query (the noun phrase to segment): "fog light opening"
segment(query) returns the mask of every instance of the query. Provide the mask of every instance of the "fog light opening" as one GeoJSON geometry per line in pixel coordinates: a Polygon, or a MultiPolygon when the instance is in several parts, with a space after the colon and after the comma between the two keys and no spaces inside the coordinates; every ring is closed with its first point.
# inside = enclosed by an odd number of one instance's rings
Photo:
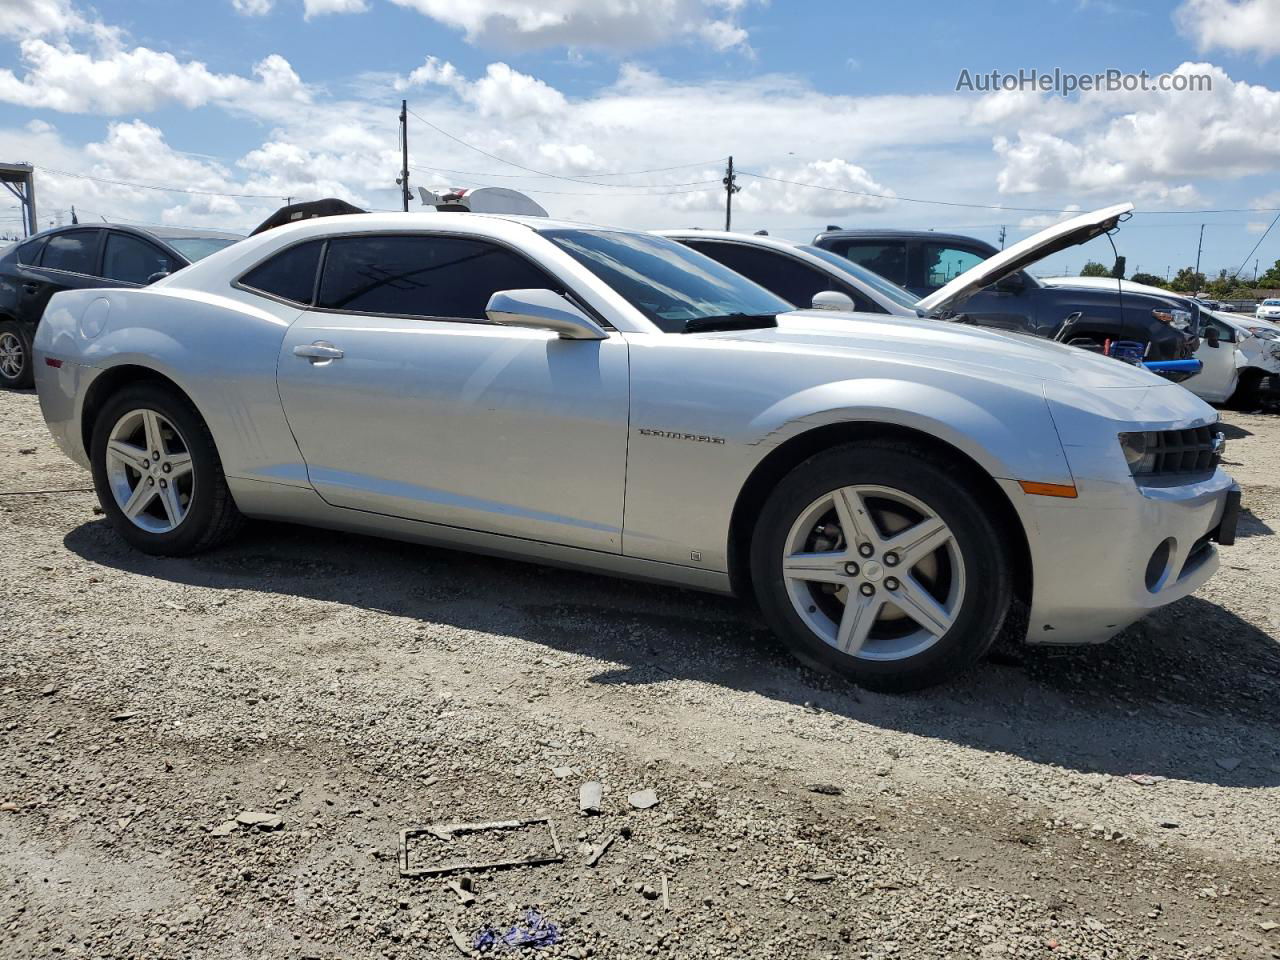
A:
{"type": "Polygon", "coordinates": [[[1176,546],[1176,540],[1170,536],[1157,546],[1151,555],[1146,566],[1145,583],[1149,592],[1156,593],[1163,588],[1171,573],[1171,562],[1176,546]]]}

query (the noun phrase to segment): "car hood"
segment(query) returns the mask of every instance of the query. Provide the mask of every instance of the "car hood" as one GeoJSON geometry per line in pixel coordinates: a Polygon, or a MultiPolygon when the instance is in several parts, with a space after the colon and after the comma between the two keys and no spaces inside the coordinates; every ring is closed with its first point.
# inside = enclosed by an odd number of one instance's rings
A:
{"type": "Polygon", "coordinates": [[[877,356],[913,365],[966,371],[978,377],[1021,378],[1068,383],[1087,389],[1098,389],[1167,386],[1168,382],[1146,370],[1075,347],[1070,347],[1040,338],[954,322],[872,314],[806,310],[778,316],[778,326],[695,335],[769,345],[780,352],[857,359],[877,356]]]}
{"type": "Polygon", "coordinates": [[[955,305],[972,293],[1061,250],[1083,243],[1113,229],[1124,216],[1133,210],[1132,203],[1121,203],[1085,213],[1049,227],[1003,250],[958,276],[941,288],[918,301],[917,307],[927,313],[933,313],[955,305]]]}

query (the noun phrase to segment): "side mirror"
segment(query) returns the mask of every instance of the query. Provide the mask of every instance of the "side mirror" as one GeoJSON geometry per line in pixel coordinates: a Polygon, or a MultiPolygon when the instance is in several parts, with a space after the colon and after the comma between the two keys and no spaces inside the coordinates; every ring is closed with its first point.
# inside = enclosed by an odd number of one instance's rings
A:
{"type": "Polygon", "coordinates": [[[159,271],[152,274],[147,278],[146,284],[149,285],[154,283],[170,275],[170,271],[159,271]]]}
{"type": "Polygon", "coordinates": [[[1024,288],[1024,284],[1020,275],[1016,272],[1007,275],[1001,278],[993,285],[996,291],[1009,293],[1017,293],[1022,292],[1024,288]]]}
{"type": "Polygon", "coordinates": [[[839,291],[827,290],[816,293],[812,299],[812,309],[819,310],[846,311],[852,311],[856,309],[853,299],[848,295],[839,291]]]}
{"type": "Polygon", "coordinates": [[[495,292],[488,302],[485,313],[489,321],[494,324],[548,330],[556,333],[561,339],[580,340],[602,340],[608,337],[606,331],[563,296],[548,289],[518,289],[495,292]]]}
{"type": "Polygon", "coordinates": [[[1215,327],[1209,326],[1205,332],[1205,339],[1210,348],[1218,348],[1221,342],[1220,331],[1215,327]]]}

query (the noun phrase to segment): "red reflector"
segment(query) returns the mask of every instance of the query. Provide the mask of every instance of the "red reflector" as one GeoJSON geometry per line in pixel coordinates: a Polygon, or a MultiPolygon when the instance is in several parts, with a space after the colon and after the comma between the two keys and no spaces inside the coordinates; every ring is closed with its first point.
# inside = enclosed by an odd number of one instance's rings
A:
{"type": "Polygon", "coordinates": [[[52,357],[46,357],[45,360],[46,365],[55,368],[59,368],[63,365],[63,361],[60,359],[52,357]]]}

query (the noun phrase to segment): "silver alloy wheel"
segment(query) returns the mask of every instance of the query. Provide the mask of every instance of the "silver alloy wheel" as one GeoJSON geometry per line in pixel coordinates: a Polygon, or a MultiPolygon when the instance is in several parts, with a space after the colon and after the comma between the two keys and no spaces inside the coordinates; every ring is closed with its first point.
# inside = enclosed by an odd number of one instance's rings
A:
{"type": "Polygon", "coordinates": [[[25,350],[21,338],[13,332],[0,333],[0,374],[9,379],[17,379],[23,370],[25,359],[25,350]]]}
{"type": "Polygon", "coordinates": [[[151,409],[138,409],[122,415],[110,432],[105,455],[107,480],[116,503],[127,518],[142,530],[157,534],[167,533],[177,528],[188,514],[195,493],[195,480],[189,447],[179,431],[169,420],[151,409]]]}
{"type": "Polygon", "coordinates": [[[841,652],[865,660],[892,661],[915,656],[937,643],[955,622],[965,598],[965,571],[957,540],[947,524],[923,502],[902,491],[872,484],[842,487],[815,500],[799,515],[786,540],[782,571],[788,596],[797,614],[818,637],[841,652]]]}

